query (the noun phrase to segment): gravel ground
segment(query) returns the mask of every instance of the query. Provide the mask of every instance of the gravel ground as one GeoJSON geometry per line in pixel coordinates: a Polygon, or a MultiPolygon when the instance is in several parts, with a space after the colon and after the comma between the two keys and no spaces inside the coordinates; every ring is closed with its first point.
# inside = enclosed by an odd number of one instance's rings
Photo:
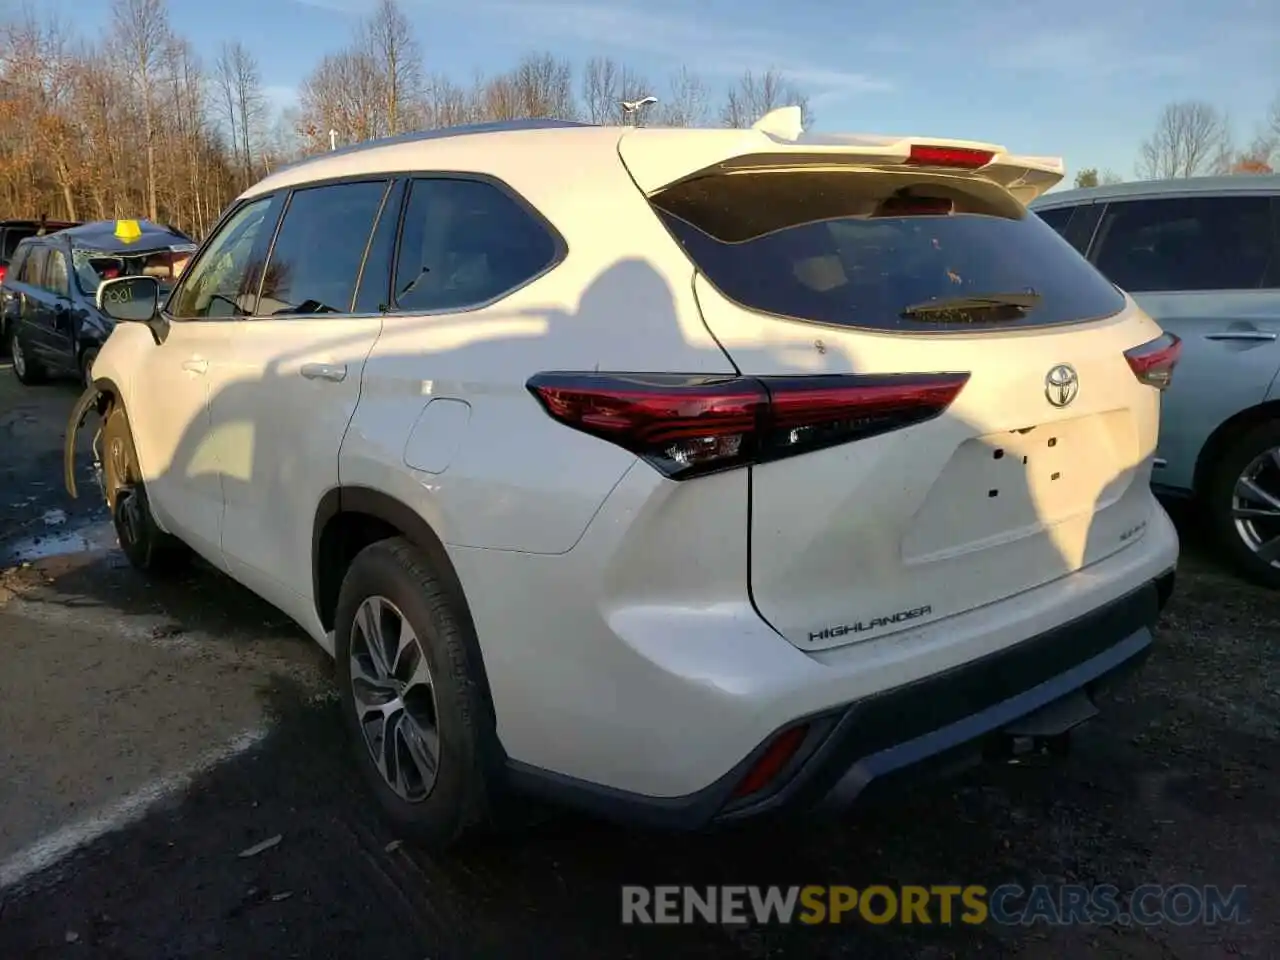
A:
{"type": "Polygon", "coordinates": [[[1183,520],[1186,552],[1175,597],[1160,627],[1158,650],[1142,674],[1108,698],[1101,717],[1080,731],[1069,758],[990,766],[833,823],[756,828],[679,838],[601,825],[565,812],[531,807],[522,828],[436,861],[398,842],[372,813],[346,759],[324,656],[278,613],[211,571],[168,586],[149,585],[120,562],[92,496],[72,502],[60,488],[60,441],[74,388],[19,389],[0,367],[0,742],[0,888],[7,864],[27,864],[22,880],[0,890],[0,957],[235,957],[846,957],[1205,958],[1273,956],[1280,940],[1279,847],[1280,601],[1217,568],[1183,520]],[[637,928],[619,924],[621,884],[1112,884],[1126,891],[1145,883],[1248,886],[1248,924],[975,927],[907,925],[637,928]],[[161,781],[162,801],[144,812],[136,798],[161,781]],[[86,846],[76,845],[105,819],[117,826],[86,846]],[[280,842],[251,857],[239,853],[277,835],[280,842]]]}

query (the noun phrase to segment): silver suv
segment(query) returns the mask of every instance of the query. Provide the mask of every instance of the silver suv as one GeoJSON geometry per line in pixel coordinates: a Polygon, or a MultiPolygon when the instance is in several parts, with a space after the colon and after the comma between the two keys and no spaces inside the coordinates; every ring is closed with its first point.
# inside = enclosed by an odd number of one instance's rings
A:
{"type": "Polygon", "coordinates": [[[1183,350],[1175,380],[1164,396],[1153,484],[1160,492],[1194,499],[1202,506],[1222,547],[1245,576],[1266,586],[1280,586],[1280,234],[1280,175],[1219,177],[1140,182],[1048,194],[1031,207],[1118,286],[1128,292],[1166,330],[1182,338],[1183,350]]]}

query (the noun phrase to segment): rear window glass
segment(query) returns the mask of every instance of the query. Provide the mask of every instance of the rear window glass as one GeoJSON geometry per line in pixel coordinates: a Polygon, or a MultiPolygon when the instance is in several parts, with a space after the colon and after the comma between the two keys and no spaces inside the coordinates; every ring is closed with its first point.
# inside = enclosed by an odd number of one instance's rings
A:
{"type": "Polygon", "coordinates": [[[3,249],[0,253],[0,257],[7,263],[14,254],[17,246],[23,239],[36,235],[36,229],[27,227],[7,227],[3,233],[3,249]]]}
{"type": "Polygon", "coordinates": [[[992,184],[973,178],[941,177],[922,174],[792,170],[708,175],[672,186],[653,198],[654,206],[697,267],[726,296],[749,309],[826,324],[869,329],[932,333],[1032,327],[1090,320],[1113,315],[1123,307],[1123,295],[1051,227],[992,184]]]}

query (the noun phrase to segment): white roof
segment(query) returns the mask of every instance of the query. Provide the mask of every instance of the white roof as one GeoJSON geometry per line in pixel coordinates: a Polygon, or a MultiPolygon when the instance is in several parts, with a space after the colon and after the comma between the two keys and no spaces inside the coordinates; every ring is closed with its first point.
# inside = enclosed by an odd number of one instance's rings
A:
{"type": "Polygon", "coordinates": [[[517,149],[532,165],[555,164],[555,158],[582,152],[619,153],[639,188],[650,193],[682,178],[713,167],[730,167],[747,157],[764,155],[784,161],[792,157],[799,164],[830,164],[883,167],[907,162],[913,146],[987,152],[991,160],[977,170],[956,170],[958,174],[981,176],[1001,184],[1025,204],[1060,182],[1066,172],[1061,158],[1011,154],[1003,145],[945,138],[857,133],[812,133],[800,131],[797,108],[785,108],[768,114],[751,129],[596,126],[555,120],[532,120],[435,130],[364,143],[317,156],[277,171],[247,191],[246,197],[302,183],[367,173],[429,169],[459,172],[493,172],[495,156],[517,149]]]}

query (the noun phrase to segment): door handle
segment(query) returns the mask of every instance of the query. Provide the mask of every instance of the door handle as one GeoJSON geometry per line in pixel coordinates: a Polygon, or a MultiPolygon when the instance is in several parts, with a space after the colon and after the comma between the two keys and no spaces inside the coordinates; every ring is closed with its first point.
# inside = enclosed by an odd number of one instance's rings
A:
{"type": "Polygon", "coordinates": [[[1232,341],[1267,342],[1277,340],[1277,334],[1263,331],[1225,331],[1225,332],[1205,334],[1205,338],[1212,341],[1232,341]]]}
{"type": "Polygon", "coordinates": [[[206,373],[208,368],[208,361],[200,358],[192,358],[182,362],[182,369],[189,372],[202,375],[206,373]]]}
{"type": "Polygon", "coordinates": [[[333,382],[340,382],[344,380],[347,374],[347,368],[345,364],[334,364],[314,362],[302,364],[300,372],[303,377],[312,380],[325,380],[333,382]]]}

